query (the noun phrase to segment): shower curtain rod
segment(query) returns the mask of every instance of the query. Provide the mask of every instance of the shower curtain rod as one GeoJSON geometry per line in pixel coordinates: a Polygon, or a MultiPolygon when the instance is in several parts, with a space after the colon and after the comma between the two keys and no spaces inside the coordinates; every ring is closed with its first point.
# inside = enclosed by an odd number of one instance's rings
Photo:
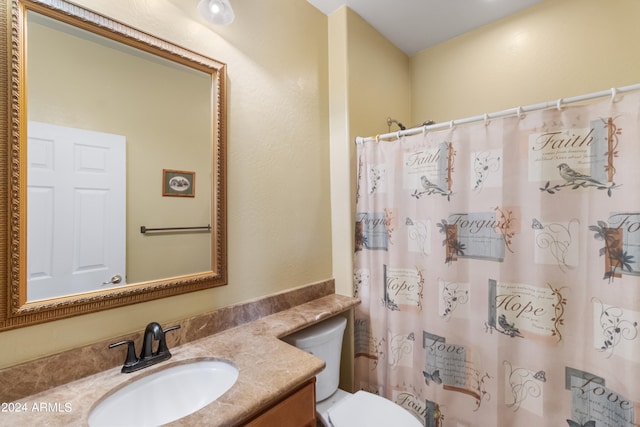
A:
{"type": "Polygon", "coordinates": [[[619,94],[640,90],[640,84],[632,85],[621,87],[568,98],[561,98],[557,100],[504,110],[487,114],[474,116],[461,119],[438,123],[432,125],[422,126],[400,131],[387,133],[373,137],[357,137],[355,143],[360,144],[369,141],[396,138],[403,136],[413,135],[420,132],[448,128],[452,128],[457,125],[466,124],[481,121],[486,121],[496,118],[514,115],[521,115],[528,112],[546,109],[553,107],[561,109],[563,105],[609,96],[613,99],[619,94]]]}

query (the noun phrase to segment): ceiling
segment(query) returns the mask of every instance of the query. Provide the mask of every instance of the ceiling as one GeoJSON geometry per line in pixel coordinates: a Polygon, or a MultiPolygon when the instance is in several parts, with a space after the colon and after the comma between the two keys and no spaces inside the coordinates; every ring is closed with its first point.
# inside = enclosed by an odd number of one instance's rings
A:
{"type": "Polygon", "coordinates": [[[306,0],[328,16],[344,5],[348,6],[396,46],[410,56],[420,51],[529,7],[544,0],[351,0],[306,0]]]}

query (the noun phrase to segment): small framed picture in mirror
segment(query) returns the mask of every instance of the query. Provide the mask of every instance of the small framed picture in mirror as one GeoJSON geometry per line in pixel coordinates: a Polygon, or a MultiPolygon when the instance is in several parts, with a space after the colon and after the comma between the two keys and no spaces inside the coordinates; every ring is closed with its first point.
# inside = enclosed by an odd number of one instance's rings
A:
{"type": "Polygon", "coordinates": [[[162,192],[163,196],[182,197],[195,197],[195,172],[169,169],[163,169],[163,183],[162,192]]]}

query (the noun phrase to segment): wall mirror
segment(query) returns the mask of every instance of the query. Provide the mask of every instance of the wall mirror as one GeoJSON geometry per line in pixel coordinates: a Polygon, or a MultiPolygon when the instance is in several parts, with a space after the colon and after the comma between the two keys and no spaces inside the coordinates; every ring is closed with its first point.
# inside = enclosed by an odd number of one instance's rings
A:
{"type": "Polygon", "coordinates": [[[226,65],[62,0],[3,0],[3,28],[2,95],[7,101],[0,131],[2,135],[0,191],[3,202],[0,236],[5,263],[0,286],[0,330],[8,329],[189,292],[226,284],[226,225],[225,160],[226,126],[225,93],[226,65]]]}

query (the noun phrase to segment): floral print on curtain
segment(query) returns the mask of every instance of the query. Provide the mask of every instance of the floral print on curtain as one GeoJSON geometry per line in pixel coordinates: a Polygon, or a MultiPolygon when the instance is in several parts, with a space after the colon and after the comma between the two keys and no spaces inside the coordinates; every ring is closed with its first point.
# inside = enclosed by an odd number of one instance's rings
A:
{"type": "Polygon", "coordinates": [[[393,141],[369,140],[357,145],[357,200],[354,277],[356,294],[362,301],[355,315],[355,387],[385,396],[411,412],[428,427],[511,426],[631,427],[640,423],[640,94],[630,93],[621,98],[530,113],[402,137],[393,141]]]}

